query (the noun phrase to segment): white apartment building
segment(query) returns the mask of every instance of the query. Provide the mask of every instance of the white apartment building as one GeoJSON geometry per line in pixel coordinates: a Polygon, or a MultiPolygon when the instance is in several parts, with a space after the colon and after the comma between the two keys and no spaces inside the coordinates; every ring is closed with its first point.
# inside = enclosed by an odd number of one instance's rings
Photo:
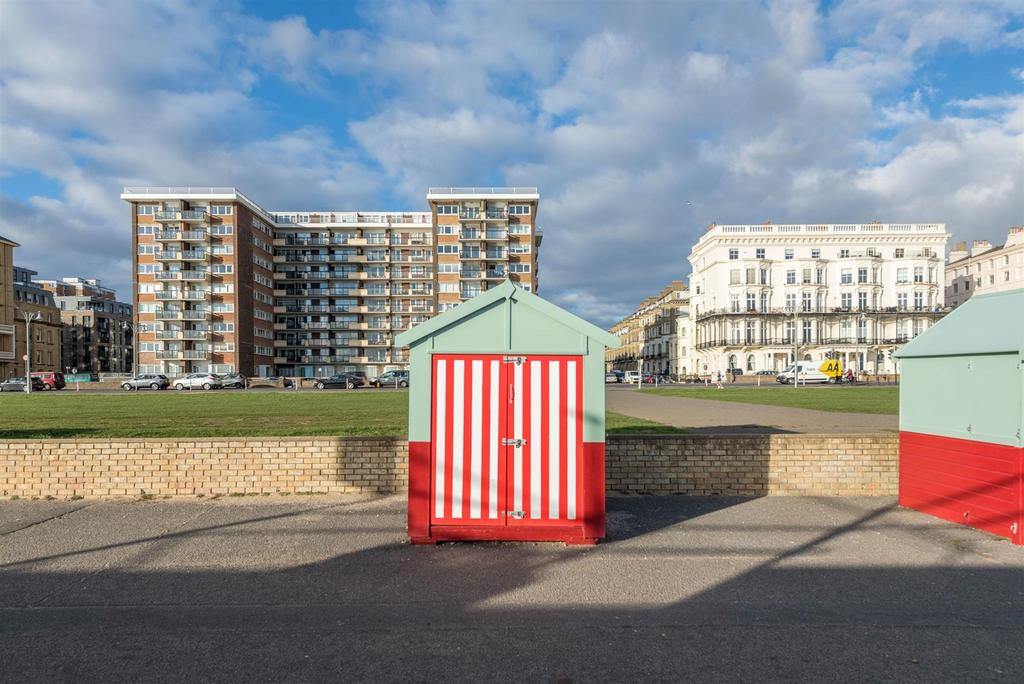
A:
{"type": "Polygon", "coordinates": [[[768,223],[760,225],[712,225],[692,248],[690,286],[693,333],[693,365],[698,373],[717,373],[739,368],[745,373],[782,370],[796,358],[823,362],[827,354],[837,356],[858,372],[891,373],[897,371],[891,352],[939,320],[944,312],[944,255],[948,236],[944,224],[803,224],[779,225],[768,223]]]}
{"type": "Polygon", "coordinates": [[[974,295],[1020,288],[1024,286],[1024,226],[1010,227],[1006,243],[1001,246],[993,246],[989,241],[975,240],[969,251],[965,242],[958,243],[951,250],[946,268],[945,287],[945,299],[949,306],[955,308],[974,295]]]}

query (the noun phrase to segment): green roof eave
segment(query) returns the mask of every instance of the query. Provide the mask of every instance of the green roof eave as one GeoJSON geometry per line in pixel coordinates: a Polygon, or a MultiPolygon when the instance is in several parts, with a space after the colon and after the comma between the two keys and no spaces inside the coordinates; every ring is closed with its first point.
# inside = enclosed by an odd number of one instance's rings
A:
{"type": "Polygon", "coordinates": [[[455,308],[440,314],[395,337],[395,344],[400,347],[410,346],[416,342],[454,324],[463,319],[501,300],[512,300],[530,307],[550,318],[598,342],[608,348],[617,348],[621,345],[618,337],[550,303],[536,295],[515,286],[510,280],[506,279],[502,284],[479,295],[461,304],[455,308]]]}
{"type": "Polygon", "coordinates": [[[896,352],[895,357],[903,359],[910,358],[963,355],[1016,353],[1024,355],[1024,288],[974,296],[896,352]]]}

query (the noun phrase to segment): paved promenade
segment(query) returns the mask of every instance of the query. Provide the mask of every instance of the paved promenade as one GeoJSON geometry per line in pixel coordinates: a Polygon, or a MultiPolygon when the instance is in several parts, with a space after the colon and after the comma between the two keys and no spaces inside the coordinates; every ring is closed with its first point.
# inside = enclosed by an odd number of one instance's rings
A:
{"type": "MultiPolygon", "coordinates": [[[[609,386],[607,393],[607,410],[635,417],[643,418],[678,427],[692,428],[691,432],[729,434],[787,432],[806,433],[866,433],[898,430],[898,415],[887,415],[833,412],[788,407],[665,396],[640,393],[629,387],[609,386]]],[[[801,389],[792,391],[829,391],[821,388],[801,389]]],[[[709,396],[713,396],[714,389],[707,389],[709,396]]]]}
{"type": "Polygon", "coordinates": [[[86,681],[576,681],[1023,681],[1024,670],[1024,550],[986,535],[896,507],[889,498],[612,498],[609,503],[609,541],[591,549],[533,544],[462,544],[415,548],[404,543],[404,497],[260,497],[211,501],[67,502],[0,501],[0,679],[86,681]]]}

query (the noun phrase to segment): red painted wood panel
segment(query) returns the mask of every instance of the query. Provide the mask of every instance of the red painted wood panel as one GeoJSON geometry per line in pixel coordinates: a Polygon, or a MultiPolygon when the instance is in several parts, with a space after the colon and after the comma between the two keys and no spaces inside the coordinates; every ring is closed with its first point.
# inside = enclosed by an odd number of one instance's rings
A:
{"type": "Polygon", "coordinates": [[[1009,539],[1019,544],[1024,544],[1024,448],[906,432],[900,434],[900,474],[899,497],[900,504],[950,521],[968,525],[1009,539]]]}

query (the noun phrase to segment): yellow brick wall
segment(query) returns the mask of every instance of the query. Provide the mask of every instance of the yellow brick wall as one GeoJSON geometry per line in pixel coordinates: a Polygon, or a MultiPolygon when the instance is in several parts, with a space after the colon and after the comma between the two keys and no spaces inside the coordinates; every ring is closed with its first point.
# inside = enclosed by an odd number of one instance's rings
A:
{"type": "MultiPolygon", "coordinates": [[[[64,441],[34,440],[0,442],[0,497],[98,498],[258,494],[404,493],[407,483],[407,441],[393,438],[323,438],[79,440],[64,441]]],[[[896,495],[898,470],[898,439],[896,434],[869,435],[794,435],[609,437],[607,447],[606,478],[609,493],[761,496],[766,495],[896,495]]]]}

